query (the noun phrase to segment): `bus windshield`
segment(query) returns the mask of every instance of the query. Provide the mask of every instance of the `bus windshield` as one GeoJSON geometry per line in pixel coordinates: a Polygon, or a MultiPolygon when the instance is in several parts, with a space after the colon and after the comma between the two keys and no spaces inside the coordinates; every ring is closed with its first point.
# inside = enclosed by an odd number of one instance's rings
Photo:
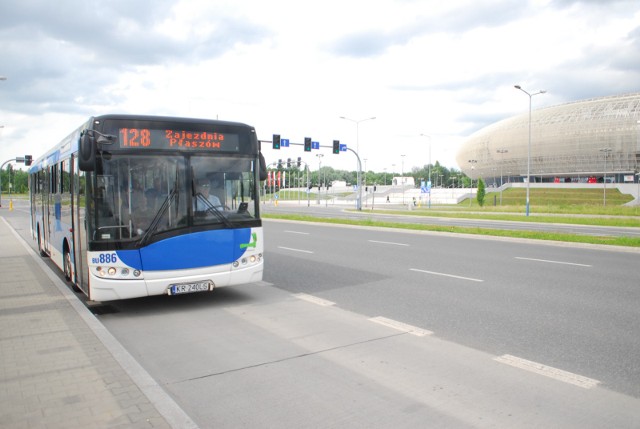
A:
{"type": "Polygon", "coordinates": [[[114,152],[103,152],[98,163],[100,167],[96,172],[93,191],[95,208],[90,224],[93,239],[98,241],[123,240],[149,240],[154,235],[189,227],[206,225],[210,228],[231,228],[256,219],[257,208],[253,191],[255,187],[254,158],[218,154],[214,156],[207,154],[170,155],[145,153],[141,155],[114,152]]]}

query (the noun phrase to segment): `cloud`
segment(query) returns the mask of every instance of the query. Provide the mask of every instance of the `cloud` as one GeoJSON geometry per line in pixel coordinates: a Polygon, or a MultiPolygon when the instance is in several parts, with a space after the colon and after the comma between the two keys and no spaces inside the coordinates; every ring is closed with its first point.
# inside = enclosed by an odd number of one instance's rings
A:
{"type": "Polygon", "coordinates": [[[115,105],[114,99],[100,89],[115,84],[122,73],[133,72],[142,67],[159,65],[167,67],[177,64],[196,63],[218,57],[234,49],[238,44],[259,42],[267,33],[266,29],[241,17],[217,13],[209,15],[203,20],[198,14],[179,21],[173,12],[174,2],[165,0],[155,1],[63,1],[57,2],[26,0],[18,2],[7,2],[0,7],[0,37],[3,41],[3,74],[11,76],[12,84],[8,93],[10,101],[6,107],[24,112],[45,108],[60,111],[76,111],[87,108],[76,103],[81,98],[85,105],[115,105]],[[198,31],[205,26],[206,32],[198,31]]]}
{"type": "MultiPolygon", "coordinates": [[[[625,92],[640,91],[640,35],[638,1],[466,0],[439,2],[428,0],[328,0],[314,3],[277,0],[266,2],[255,0],[22,0],[0,2],[0,35],[2,55],[0,74],[9,78],[0,82],[1,155],[16,156],[11,152],[29,142],[36,157],[93,114],[112,113],[164,114],[237,120],[255,125],[262,138],[277,132],[294,140],[309,135],[326,143],[336,138],[355,148],[355,125],[338,117],[378,117],[360,127],[360,139],[370,168],[381,169],[391,162],[390,145],[422,164],[424,140],[419,135],[433,134],[433,157],[446,155],[469,134],[492,123],[524,111],[526,99],[512,87],[518,83],[531,90],[546,89],[548,93],[534,101],[536,107],[625,92]]],[[[354,168],[348,156],[330,157],[336,168],[354,168]]],[[[444,165],[453,166],[454,161],[440,160],[444,165]]]]}

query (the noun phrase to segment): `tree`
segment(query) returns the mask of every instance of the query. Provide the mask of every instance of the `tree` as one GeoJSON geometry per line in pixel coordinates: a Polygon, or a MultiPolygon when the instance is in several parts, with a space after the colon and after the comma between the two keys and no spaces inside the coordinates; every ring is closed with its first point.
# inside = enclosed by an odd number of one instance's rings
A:
{"type": "Polygon", "coordinates": [[[485,195],[486,194],[484,181],[480,178],[478,179],[477,194],[477,201],[480,207],[483,207],[484,203],[485,195]]]}

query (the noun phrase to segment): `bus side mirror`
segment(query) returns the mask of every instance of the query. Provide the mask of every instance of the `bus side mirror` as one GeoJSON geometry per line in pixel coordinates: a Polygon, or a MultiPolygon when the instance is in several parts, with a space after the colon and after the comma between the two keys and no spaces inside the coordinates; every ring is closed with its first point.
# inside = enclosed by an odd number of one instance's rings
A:
{"type": "Polygon", "coordinates": [[[267,180],[267,171],[266,162],[264,157],[262,153],[260,151],[259,158],[259,181],[263,181],[267,180]]]}
{"type": "Polygon", "coordinates": [[[78,159],[79,169],[82,171],[92,171],[95,169],[96,155],[96,146],[95,139],[86,131],[84,131],[81,136],[79,142],[79,155],[78,159]]]}

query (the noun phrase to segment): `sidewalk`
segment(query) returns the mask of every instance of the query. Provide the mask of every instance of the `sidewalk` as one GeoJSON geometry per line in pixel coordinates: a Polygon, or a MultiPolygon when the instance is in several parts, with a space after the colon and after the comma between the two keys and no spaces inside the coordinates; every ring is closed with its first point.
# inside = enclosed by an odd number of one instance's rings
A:
{"type": "Polygon", "coordinates": [[[4,218],[0,217],[0,355],[0,428],[146,428],[195,427],[195,425],[108,332],[63,283],[44,264],[39,258],[12,229],[4,218]]]}

